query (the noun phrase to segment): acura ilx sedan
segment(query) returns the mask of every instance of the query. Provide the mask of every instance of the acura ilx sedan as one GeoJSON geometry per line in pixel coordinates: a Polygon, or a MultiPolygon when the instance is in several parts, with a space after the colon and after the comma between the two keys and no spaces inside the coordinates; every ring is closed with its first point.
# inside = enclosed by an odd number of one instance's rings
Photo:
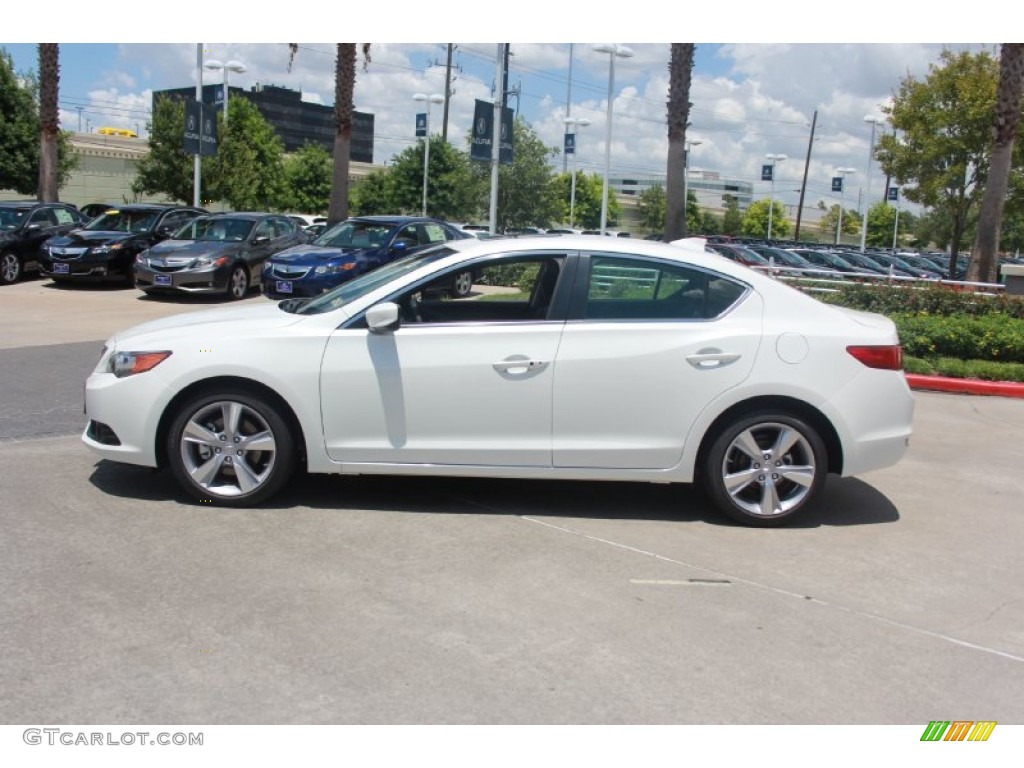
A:
{"type": "Polygon", "coordinates": [[[830,306],[773,279],[695,247],[620,238],[573,236],[451,241],[381,266],[316,297],[180,315],[140,325],[111,337],[86,385],[86,445],[107,460],[168,469],[187,492],[200,502],[242,507],[258,504],[276,494],[301,466],[313,473],[456,476],[700,484],[720,511],[745,525],[768,526],[788,522],[811,504],[829,473],[848,476],[892,465],[905,453],[911,433],[913,399],[901,368],[901,352],[894,324],[885,317],[830,306]],[[436,289],[469,270],[480,281],[468,297],[456,298],[436,289]]]}

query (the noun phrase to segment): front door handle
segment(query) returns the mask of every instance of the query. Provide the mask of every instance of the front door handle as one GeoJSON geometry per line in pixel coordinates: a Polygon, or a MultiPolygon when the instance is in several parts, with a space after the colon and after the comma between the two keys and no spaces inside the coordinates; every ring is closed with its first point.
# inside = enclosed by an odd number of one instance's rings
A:
{"type": "Polygon", "coordinates": [[[515,375],[519,375],[531,372],[536,372],[547,366],[547,361],[536,360],[522,356],[514,356],[504,360],[496,362],[492,364],[493,368],[500,373],[515,375]]]}

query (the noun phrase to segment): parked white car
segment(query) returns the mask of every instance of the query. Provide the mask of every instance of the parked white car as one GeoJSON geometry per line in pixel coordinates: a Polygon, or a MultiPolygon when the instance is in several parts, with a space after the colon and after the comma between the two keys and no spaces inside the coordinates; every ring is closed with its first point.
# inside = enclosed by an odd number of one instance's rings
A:
{"type": "Polygon", "coordinates": [[[315,298],[186,314],[147,323],[111,337],[86,387],[86,444],[105,459],[168,469],[195,499],[230,506],[254,506],[282,489],[300,463],[313,473],[475,476],[593,481],[700,482],[720,511],[745,524],[767,526],[787,522],[811,502],[829,472],[848,476],[891,465],[904,454],[911,432],[913,400],[902,371],[896,328],[887,318],[825,305],[787,285],[698,249],[635,239],[571,236],[453,241],[380,267],[315,298]],[[466,299],[449,299],[431,287],[471,269],[481,288],[466,299]]]}

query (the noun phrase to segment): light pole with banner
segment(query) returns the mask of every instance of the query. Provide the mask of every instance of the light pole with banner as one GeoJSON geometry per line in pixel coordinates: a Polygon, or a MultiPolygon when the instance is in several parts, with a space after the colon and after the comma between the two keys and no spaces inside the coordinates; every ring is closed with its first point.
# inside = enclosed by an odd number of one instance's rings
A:
{"type": "Polygon", "coordinates": [[[897,250],[898,223],[900,211],[899,187],[890,186],[887,191],[887,200],[891,202],[895,202],[896,212],[893,237],[893,243],[892,248],[894,256],[897,250]]]}
{"type": "Polygon", "coordinates": [[[572,155],[570,207],[569,226],[574,227],[574,211],[576,187],[576,176],[577,162],[576,143],[575,139],[578,128],[589,126],[591,122],[585,118],[576,119],[567,116],[564,120],[567,130],[565,134],[565,156],[572,155]],[[573,128],[572,133],[568,132],[570,125],[573,128]]]}
{"type": "Polygon", "coordinates": [[[864,117],[864,121],[871,124],[871,129],[867,161],[867,174],[865,184],[866,190],[863,204],[864,208],[862,216],[862,224],[860,250],[863,253],[866,249],[866,242],[868,215],[868,211],[870,203],[870,182],[871,164],[875,140],[876,126],[885,122],[883,118],[869,115],[864,117]]]}
{"type": "Polygon", "coordinates": [[[628,58],[633,56],[633,51],[628,47],[618,44],[603,44],[594,47],[593,51],[609,54],[609,73],[606,124],[605,157],[603,180],[602,203],[600,225],[600,234],[605,236],[607,225],[610,164],[612,129],[615,58],[628,58]]]}
{"type": "Polygon", "coordinates": [[[684,203],[683,216],[687,234],[689,234],[689,227],[686,221],[686,212],[688,208],[688,172],[691,147],[702,144],[702,140],[689,140],[685,142],[684,151],[683,197],[684,203]]]}
{"type": "Polygon", "coordinates": [[[223,73],[222,85],[223,89],[223,109],[225,128],[228,120],[229,71],[241,74],[248,70],[246,66],[240,62],[234,60],[223,63],[218,60],[209,60],[202,66],[206,69],[213,71],[221,70],[223,73]]]}
{"type": "Polygon", "coordinates": [[[782,154],[768,153],[764,157],[772,162],[762,166],[762,180],[769,180],[771,184],[770,201],[768,222],[767,239],[771,240],[772,236],[774,201],[774,183],[775,177],[774,170],[777,163],[788,159],[788,155],[782,154]]]}
{"type": "MultiPolygon", "coordinates": [[[[444,102],[444,97],[438,94],[429,95],[418,93],[413,96],[415,101],[425,102],[427,111],[425,114],[423,123],[425,149],[424,156],[422,200],[422,216],[427,217],[428,176],[429,172],[430,127],[430,118],[431,104],[440,104],[444,102]]],[[[420,115],[417,115],[417,135],[419,135],[420,115]]]]}
{"type": "Polygon", "coordinates": [[[835,244],[839,246],[841,239],[842,225],[845,196],[844,180],[846,175],[856,173],[856,170],[852,168],[838,168],[835,172],[839,175],[832,178],[832,192],[840,192],[840,206],[835,239],[835,244]]]}

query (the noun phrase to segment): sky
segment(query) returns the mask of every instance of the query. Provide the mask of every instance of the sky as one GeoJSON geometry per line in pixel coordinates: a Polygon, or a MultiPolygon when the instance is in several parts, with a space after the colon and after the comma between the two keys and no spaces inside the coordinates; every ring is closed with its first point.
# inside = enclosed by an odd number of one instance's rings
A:
{"type": "MultiPolygon", "coordinates": [[[[509,102],[547,144],[561,148],[567,115],[591,121],[577,136],[577,166],[581,172],[604,172],[610,56],[593,48],[613,35],[634,54],[615,62],[610,166],[612,175],[664,175],[667,154],[666,109],[670,40],[698,40],[691,92],[690,167],[752,182],[755,196],[769,192],[759,173],[767,153],[787,155],[776,169],[775,197],[795,206],[805,167],[815,112],[817,117],[807,176],[806,208],[839,202],[830,185],[837,167],[857,170],[847,178],[846,206],[852,206],[862,190],[871,202],[881,198],[884,178],[875,162],[868,182],[867,168],[871,126],[863,118],[881,113],[904,76],[924,77],[944,47],[998,50],[986,37],[986,0],[972,4],[971,19],[921,20],[919,11],[872,0],[840,8],[805,2],[731,3],[720,12],[674,4],[643,1],[600,6],[575,3],[557,7],[532,0],[493,6],[457,2],[433,3],[419,16],[372,7],[357,12],[345,4],[313,2],[292,7],[271,22],[257,11],[240,18],[237,12],[188,1],[175,4],[181,18],[117,21],[142,14],[127,9],[82,15],[80,5],[56,0],[52,38],[61,41],[60,103],[63,128],[74,130],[114,125],[145,133],[154,90],[195,85],[197,42],[184,42],[198,36],[229,41],[203,43],[205,59],[242,61],[247,72],[231,75],[230,85],[248,89],[260,83],[299,89],[307,101],[332,104],[335,43],[302,42],[290,73],[287,41],[331,37],[316,30],[369,30],[371,63],[356,74],[355,108],[375,114],[375,162],[382,164],[414,142],[414,115],[424,109],[412,94],[443,94],[446,43],[433,40],[488,40],[454,44],[456,73],[448,127],[449,141],[460,144],[469,129],[476,99],[491,100],[497,42],[512,41],[509,85],[519,93],[509,102]]],[[[19,72],[36,69],[38,24],[19,23],[15,9],[0,39],[19,72]]],[[[440,132],[441,107],[431,108],[432,131],[440,132]]],[[[220,82],[222,74],[206,72],[204,82],[220,82]]]]}

